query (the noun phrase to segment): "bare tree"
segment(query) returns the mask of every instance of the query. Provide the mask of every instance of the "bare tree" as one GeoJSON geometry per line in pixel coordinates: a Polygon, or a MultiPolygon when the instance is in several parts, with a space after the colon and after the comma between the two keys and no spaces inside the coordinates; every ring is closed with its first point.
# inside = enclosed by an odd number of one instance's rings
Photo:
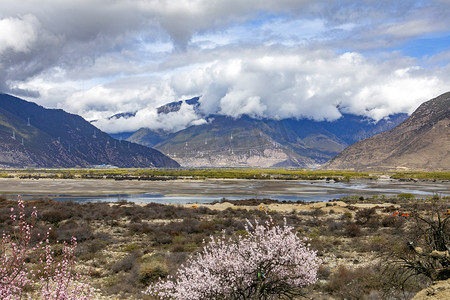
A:
{"type": "Polygon", "coordinates": [[[397,247],[388,253],[390,257],[387,258],[388,266],[391,264],[391,268],[396,267],[401,271],[401,275],[397,272],[398,279],[402,282],[406,282],[410,276],[424,275],[432,281],[443,280],[450,278],[450,216],[447,212],[447,203],[438,197],[434,197],[430,202],[416,203],[411,209],[408,220],[409,235],[402,247],[397,247]],[[396,264],[393,267],[392,263],[396,264]]]}

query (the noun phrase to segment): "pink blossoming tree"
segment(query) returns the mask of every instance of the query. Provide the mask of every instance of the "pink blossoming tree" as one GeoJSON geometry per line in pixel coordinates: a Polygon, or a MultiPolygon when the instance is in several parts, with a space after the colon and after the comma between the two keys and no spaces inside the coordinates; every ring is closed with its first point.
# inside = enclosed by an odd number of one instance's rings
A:
{"type": "Polygon", "coordinates": [[[0,299],[20,299],[29,298],[51,300],[55,299],[73,300],[78,299],[82,300],[91,298],[91,288],[86,284],[80,281],[80,275],[75,272],[76,260],[74,255],[77,244],[75,238],[73,237],[70,245],[63,243],[59,257],[55,254],[47,238],[49,234],[34,246],[30,244],[33,229],[37,216],[37,212],[34,207],[30,222],[26,219],[24,202],[19,197],[18,206],[18,215],[14,214],[14,208],[11,208],[11,216],[13,233],[3,233],[0,243],[0,299]],[[30,291],[34,291],[34,296],[30,295],[30,291]]]}
{"type": "Polygon", "coordinates": [[[209,244],[196,256],[188,260],[186,264],[180,268],[174,278],[170,277],[166,280],[162,280],[148,287],[143,293],[162,299],[270,299],[291,298],[300,294],[303,287],[312,284],[316,281],[317,271],[320,263],[315,251],[311,250],[304,240],[300,239],[294,231],[293,227],[287,226],[285,221],[283,226],[275,225],[271,220],[263,224],[252,225],[249,221],[246,227],[247,235],[233,240],[224,236],[217,238],[211,237],[209,244]]]}

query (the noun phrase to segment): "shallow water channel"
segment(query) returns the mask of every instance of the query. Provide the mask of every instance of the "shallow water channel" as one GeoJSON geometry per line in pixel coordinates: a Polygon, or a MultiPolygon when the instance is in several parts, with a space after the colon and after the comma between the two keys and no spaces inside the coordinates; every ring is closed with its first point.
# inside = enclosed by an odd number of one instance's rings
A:
{"type": "Polygon", "coordinates": [[[255,198],[269,198],[281,201],[326,201],[347,196],[360,196],[369,197],[375,195],[382,195],[389,196],[401,193],[412,193],[418,198],[425,198],[437,194],[443,196],[450,196],[450,181],[431,181],[407,182],[389,179],[381,180],[352,180],[348,182],[338,182],[291,180],[211,180],[136,181],[93,180],[85,179],[0,179],[0,195],[5,195],[9,198],[17,197],[20,193],[24,199],[34,199],[48,197],[60,201],[93,202],[115,202],[124,200],[139,203],[208,203],[226,198],[231,200],[255,198]]]}

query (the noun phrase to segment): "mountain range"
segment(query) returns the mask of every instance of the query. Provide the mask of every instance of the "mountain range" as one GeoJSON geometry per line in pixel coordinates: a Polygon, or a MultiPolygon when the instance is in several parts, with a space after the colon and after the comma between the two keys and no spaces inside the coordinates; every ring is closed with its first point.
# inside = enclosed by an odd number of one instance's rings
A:
{"type": "MultiPolygon", "coordinates": [[[[119,167],[229,167],[291,167],[337,169],[370,170],[450,170],[450,92],[422,104],[409,118],[407,114],[396,114],[375,122],[360,116],[345,114],[339,119],[331,122],[302,119],[259,119],[246,116],[233,118],[217,114],[202,116],[208,123],[189,127],[175,132],[142,128],[134,132],[125,132],[115,135],[118,139],[113,138],[79,116],[57,109],[47,109],[34,103],[0,93],[0,168],[27,168],[91,167],[101,165],[111,165],[119,167]]],[[[183,105],[191,105],[199,115],[200,97],[169,103],[156,109],[159,114],[176,114],[183,105]]],[[[112,118],[133,118],[133,112],[114,115],[112,118]]]]}
{"type": "Polygon", "coordinates": [[[60,109],[47,109],[34,103],[30,102],[5,94],[0,94],[0,168],[28,168],[90,167],[98,165],[111,165],[119,167],[180,167],[177,162],[154,149],[133,143],[114,139],[91,124],[78,115],[70,114],[60,109]]]}
{"type": "Polygon", "coordinates": [[[356,143],[347,148],[323,167],[329,169],[379,170],[409,170],[450,171],[450,91],[424,103],[403,123],[392,129],[356,143]]]}
{"type": "MultiPolygon", "coordinates": [[[[234,118],[216,114],[202,117],[208,120],[207,124],[192,126],[176,132],[171,132],[142,128],[129,136],[128,141],[155,148],[176,160],[184,167],[316,167],[326,162],[350,145],[365,138],[390,129],[407,119],[408,114],[397,114],[376,122],[360,116],[345,114],[339,119],[333,122],[302,119],[283,119],[279,120],[267,119],[258,119],[245,116],[234,118]]],[[[158,114],[167,114],[176,113],[184,102],[188,105],[192,105],[198,114],[199,96],[188,100],[173,102],[158,108],[158,114]]]]}

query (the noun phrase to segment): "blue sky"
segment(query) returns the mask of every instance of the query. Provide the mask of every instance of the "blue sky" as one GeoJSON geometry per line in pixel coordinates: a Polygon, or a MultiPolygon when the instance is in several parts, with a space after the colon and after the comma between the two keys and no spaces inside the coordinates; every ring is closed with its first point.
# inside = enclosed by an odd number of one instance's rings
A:
{"type": "Polygon", "coordinates": [[[49,107],[55,107],[79,114],[89,120],[98,120],[97,125],[108,132],[128,131],[146,127],[157,129],[176,130],[207,121],[186,105],[177,114],[161,116],[156,114],[156,107],[169,102],[201,95],[201,109],[204,115],[214,113],[237,117],[244,114],[259,118],[305,118],[333,121],[348,112],[378,120],[391,114],[402,112],[411,113],[423,102],[450,90],[450,2],[446,0],[359,1],[261,0],[75,0],[30,0],[26,1],[2,0],[0,4],[0,90],[49,107]],[[109,116],[122,112],[138,112],[132,119],[107,120],[109,116]]]}
{"type": "MultiPolygon", "coordinates": [[[[414,57],[419,59],[431,57],[443,52],[449,51],[450,47],[450,32],[446,32],[442,35],[436,35],[426,36],[409,40],[403,43],[399,48],[403,55],[414,57]]],[[[441,62],[445,64],[445,61],[441,62]]]]}

